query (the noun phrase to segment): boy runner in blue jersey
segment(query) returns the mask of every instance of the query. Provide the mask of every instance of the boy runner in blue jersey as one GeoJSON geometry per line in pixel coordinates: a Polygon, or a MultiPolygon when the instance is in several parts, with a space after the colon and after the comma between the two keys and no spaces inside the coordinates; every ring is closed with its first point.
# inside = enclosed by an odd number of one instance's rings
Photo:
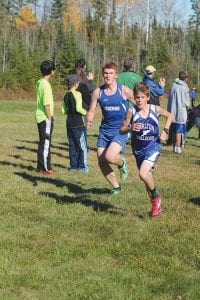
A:
{"type": "Polygon", "coordinates": [[[134,90],[134,94],[136,102],[136,105],[129,108],[127,112],[126,117],[120,129],[120,133],[124,134],[131,133],[131,140],[132,150],[136,160],[139,171],[139,175],[141,179],[144,183],[151,200],[152,204],[151,211],[151,217],[158,216],[161,212],[161,199],[155,187],[155,186],[152,174],[152,170],[161,152],[161,148],[160,141],[165,141],[167,137],[172,120],[172,114],[160,107],[152,104],[147,104],[150,97],[150,88],[146,83],[140,82],[135,85],[134,90]],[[166,117],[166,120],[164,128],[159,135],[159,127],[158,118],[160,115],[166,117]]]}
{"type": "Polygon", "coordinates": [[[99,130],[99,134],[97,144],[97,154],[99,166],[104,176],[113,188],[111,192],[112,195],[116,195],[120,192],[121,188],[117,178],[111,166],[112,164],[118,166],[122,180],[126,179],[128,175],[125,160],[120,154],[124,147],[127,139],[127,135],[120,135],[119,130],[124,119],[128,108],[129,103],[127,99],[135,103],[132,90],[125,86],[117,83],[116,80],[118,73],[118,66],[112,62],[104,65],[102,69],[102,73],[104,80],[104,85],[94,90],[90,107],[87,116],[87,129],[91,127],[97,104],[100,105],[102,112],[102,121],[99,130]]]}

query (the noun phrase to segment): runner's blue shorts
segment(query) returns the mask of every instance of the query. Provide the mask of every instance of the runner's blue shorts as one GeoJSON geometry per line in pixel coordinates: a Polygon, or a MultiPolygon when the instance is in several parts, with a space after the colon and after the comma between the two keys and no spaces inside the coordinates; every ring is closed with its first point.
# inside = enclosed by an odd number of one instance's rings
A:
{"type": "Polygon", "coordinates": [[[154,167],[160,155],[161,151],[161,146],[162,145],[158,144],[153,147],[140,151],[140,154],[134,152],[134,148],[133,151],[133,153],[135,157],[138,169],[140,169],[141,165],[143,161],[148,161],[151,166],[154,167]]]}
{"type": "Polygon", "coordinates": [[[172,132],[174,133],[178,133],[185,134],[186,132],[186,124],[174,123],[172,125],[172,132]]]}
{"type": "Polygon", "coordinates": [[[110,133],[104,133],[100,131],[97,142],[97,147],[101,147],[107,149],[112,142],[114,142],[120,145],[121,147],[121,152],[123,153],[125,152],[126,142],[128,138],[128,134],[121,135],[117,130],[117,135],[116,133],[111,135],[110,133]]]}

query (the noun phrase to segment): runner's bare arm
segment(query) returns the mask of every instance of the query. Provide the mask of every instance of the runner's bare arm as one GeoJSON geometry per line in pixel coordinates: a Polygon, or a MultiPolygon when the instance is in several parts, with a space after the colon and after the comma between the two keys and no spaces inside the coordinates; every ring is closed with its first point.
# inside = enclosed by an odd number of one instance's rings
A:
{"type": "Polygon", "coordinates": [[[129,108],[126,113],[125,119],[124,120],[121,126],[120,130],[120,134],[125,134],[131,131],[130,123],[132,115],[132,110],[129,108]]]}
{"type": "Polygon", "coordinates": [[[164,128],[161,132],[160,135],[160,139],[161,141],[165,141],[167,138],[167,137],[169,130],[171,124],[173,120],[173,115],[171,113],[159,106],[156,106],[156,110],[158,114],[165,117],[166,118],[166,122],[165,123],[164,128]]]}
{"type": "Polygon", "coordinates": [[[94,90],[92,96],[91,103],[88,111],[87,114],[86,122],[87,128],[88,130],[91,127],[92,123],[94,117],[97,104],[97,102],[99,95],[100,89],[98,88],[94,90]]]}
{"type": "Polygon", "coordinates": [[[129,88],[123,85],[122,86],[122,96],[130,101],[134,104],[136,104],[133,93],[133,91],[129,88]]]}

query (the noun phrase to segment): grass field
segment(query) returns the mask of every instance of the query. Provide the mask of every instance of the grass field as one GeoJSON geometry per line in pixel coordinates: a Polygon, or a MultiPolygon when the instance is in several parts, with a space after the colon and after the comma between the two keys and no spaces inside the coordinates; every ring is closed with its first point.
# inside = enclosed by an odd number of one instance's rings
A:
{"type": "Polygon", "coordinates": [[[35,106],[34,102],[10,102],[0,101],[0,185],[1,217],[0,228],[0,299],[65,299],[146,300],[196,300],[200,299],[200,186],[199,180],[200,168],[200,144],[196,127],[189,132],[183,155],[173,154],[171,146],[164,146],[154,177],[163,202],[163,215],[152,221],[149,216],[150,203],[144,187],[138,176],[136,166],[128,144],[127,149],[127,158],[129,169],[129,178],[122,186],[122,193],[113,198],[109,196],[110,187],[101,174],[97,166],[95,145],[98,132],[99,116],[98,112],[93,127],[89,133],[89,154],[90,174],[70,173],[66,170],[69,164],[65,124],[65,117],[61,115],[60,103],[56,102],[55,123],[52,150],[52,163],[57,172],[55,177],[44,177],[36,172],[36,155],[38,135],[33,116],[35,106]]]}

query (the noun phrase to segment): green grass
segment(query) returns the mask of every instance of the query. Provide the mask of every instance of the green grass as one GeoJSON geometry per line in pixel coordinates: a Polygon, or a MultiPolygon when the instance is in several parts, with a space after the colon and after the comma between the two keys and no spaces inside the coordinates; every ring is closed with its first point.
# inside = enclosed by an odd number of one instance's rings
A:
{"type": "Polygon", "coordinates": [[[174,155],[170,146],[164,146],[154,177],[163,201],[163,215],[152,221],[149,216],[150,203],[143,184],[139,179],[135,162],[131,154],[130,144],[127,148],[127,158],[129,170],[129,178],[122,186],[121,195],[114,197],[109,196],[110,187],[101,174],[97,164],[95,148],[100,117],[98,112],[93,127],[89,133],[89,159],[91,170],[89,174],[70,173],[66,170],[69,165],[66,136],[65,117],[61,115],[60,103],[56,103],[55,126],[53,135],[52,162],[57,172],[56,176],[50,178],[42,176],[35,172],[38,134],[33,115],[35,104],[31,102],[8,102],[0,101],[0,199],[1,203],[0,226],[0,299],[109,299],[124,300],[128,299],[195,300],[200,299],[200,232],[199,216],[200,212],[200,188],[199,179],[200,163],[199,148],[200,144],[196,127],[189,132],[184,155],[174,155]]]}

